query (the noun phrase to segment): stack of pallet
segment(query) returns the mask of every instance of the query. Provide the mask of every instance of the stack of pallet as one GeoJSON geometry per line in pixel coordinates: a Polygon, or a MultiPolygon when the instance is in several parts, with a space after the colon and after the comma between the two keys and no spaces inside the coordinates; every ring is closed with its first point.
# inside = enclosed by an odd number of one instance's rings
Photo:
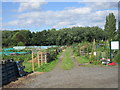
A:
{"type": "Polygon", "coordinates": [[[2,85],[3,85],[7,84],[13,80],[15,80],[16,79],[18,75],[17,71],[17,67],[14,61],[12,60],[4,60],[6,61],[2,61],[2,85]]]}
{"type": "Polygon", "coordinates": [[[3,60],[2,63],[2,85],[4,85],[9,83],[14,80],[15,80],[20,76],[26,75],[25,74],[25,73],[23,69],[24,69],[24,68],[21,63],[24,61],[15,62],[14,60],[3,60]]]}

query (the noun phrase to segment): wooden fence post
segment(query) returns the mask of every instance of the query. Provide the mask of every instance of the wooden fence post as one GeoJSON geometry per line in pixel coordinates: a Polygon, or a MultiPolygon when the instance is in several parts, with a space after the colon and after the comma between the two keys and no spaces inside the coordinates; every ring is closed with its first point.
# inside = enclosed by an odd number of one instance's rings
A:
{"type": "Polygon", "coordinates": [[[34,55],[32,50],[32,71],[34,71],[34,55]]]}
{"type": "Polygon", "coordinates": [[[43,64],[43,53],[41,51],[41,64],[43,64]]]}
{"type": "Polygon", "coordinates": [[[38,64],[38,68],[40,68],[40,63],[39,52],[37,52],[37,56],[38,64]]]}
{"type": "Polygon", "coordinates": [[[45,65],[47,62],[47,53],[45,53],[45,65]]]}

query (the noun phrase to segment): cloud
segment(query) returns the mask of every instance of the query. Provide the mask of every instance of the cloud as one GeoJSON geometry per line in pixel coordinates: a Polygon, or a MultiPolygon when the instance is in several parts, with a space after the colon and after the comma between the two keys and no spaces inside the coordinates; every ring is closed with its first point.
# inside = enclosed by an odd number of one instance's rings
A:
{"type": "Polygon", "coordinates": [[[119,0],[81,0],[83,1],[79,1],[82,2],[119,2],[119,0]]]}
{"type": "Polygon", "coordinates": [[[74,8],[72,9],[67,9],[60,11],[47,11],[43,12],[42,10],[42,12],[38,12],[36,11],[22,14],[18,15],[17,20],[12,21],[8,22],[5,26],[8,25],[17,26],[15,25],[21,26],[23,25],[26,26],[24,25],[28,26],[33,25],[37,26],[39,23],[39,26],[45,25],[50,26],[56,27],[57,26],[72,25],[74,25],[74,20],[75,20],[79,19],[77,18],[80,14],[80,16],[83,15],[90,14],[91,10],[90,8],[74,8]]]}
{"type": "Polygon", "coordinates": [[[20,3],[20,7],[18,8],[18,12],[21,12],[29,10],[37,10],[41,9],[41,6],[45,4],[46,4],[45,0],[38,0],[40,1],[34,0],[30,0],[27,2],[22,2],[20,3]]]}
{"type": "Polygon", "coordinates": [[[70,9],[70,8],[67,10],[65,10],[69,13],[70,13],[83,14],[87,14],[91,12],[91,8],[87,7],[89,8],[84,7],[86,8],[76,8],[70,9]]]}
{"type": "MultiPolygon", "coordinates": [[[[51,2],[119,2],[119,0],[46,0],[44,1],[51,2]]],[[[29,2],[29,0],[2,0],[2,2],[29,2]]],[[[40,0],[37,0],[38,3],[40,0]]]]}
{"type": "MultiPolygon", "coordinates": [[[[91,3],[92,4],[91,7],[90,8],[90,3],[88,3],[87,2],[85,7],[75,8],[76,7],[72,8],[68,8],[60,11],[51,11],[53,10],[45,11],[35,11],[19,14],[21,15],[17,15],[17,19],[4,24],[4,27],[9,26],[16,26],[20,28],[24,28],[22,27],[29,28],[43,27],[60,28],[76,26],[98,26],[102,28],[104,27],[106,15],[107,15],[112,12],[115,14],[116,18],[118,17],[118,11],[116,10],[99,10],[99,9],[97,10],[93,9],[95,8],[94,4],[95,4],[97,9],[97,5],[104,6],[105,4],[99,3],[100,4],[96,3],[91,3]],[[93,8],[92,6],[94,6],[94,8],[93,8]],[[88,6],[89,4],[89,8],[88,6]]],[[[108,2],[107,4],[106,2],[106,7],[102,8],[104,9],[104,8],[112,6],[112,4],[112,3],[108,5],[107,6],[108,2]]],[[[114,3],[113,5],[114,6],[114,3]]]]}
{"type": "Polygon", "coordinates": [[[45,2],[47,0],[2,0],[2,2],[45,2]]]}
{"type": "MultiPolygon", "coordinates": [[[[112,9],[118,9],[118,2],[86,2],[86,7],[88,7],[92,9],[93,10],[99,10],[112,9]]],[[[80,4],[82,3],[80,2],[79,2],[80,4]]]]}

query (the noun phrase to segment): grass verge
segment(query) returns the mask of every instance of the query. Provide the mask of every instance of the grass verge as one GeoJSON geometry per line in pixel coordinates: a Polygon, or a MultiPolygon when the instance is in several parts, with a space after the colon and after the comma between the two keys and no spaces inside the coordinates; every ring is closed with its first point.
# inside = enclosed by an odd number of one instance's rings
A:
{"type": "Polygon", "coordinates": [[[73,68],[74,66],[74,64],[70,55],[70,48],[67,48],[65,52],[64,53],[64,57],[62,61],[61,68],[65,70],[69,70],[73,68]]]}
{"type": "MultiPolygon", "coordinates": [[[[37,63],[34,63],[35,69],[35,71],[40,72],[48,72],[54,69],[54,68],[57,64],[59,60],[58,61],[58,57],[62,54],[60,53],[61,54],[57,55],[57,58],[49,63],[41,65],[40,64],[40,68],[38,68],[37,63]]],[[[27,72],[32,72],[32,64],[29,62],[25,61],[23,64],[25,67],[24,71],[25,70],[27,72]]]]}
{"type": "Polygon", "coordinates": [[[35,71],[42,72],[48,72],[54,69],[54,68],[58,62],[58,59],[55,60],[49,63],[41,65],[40,68],[36,68],[35,71]]]}

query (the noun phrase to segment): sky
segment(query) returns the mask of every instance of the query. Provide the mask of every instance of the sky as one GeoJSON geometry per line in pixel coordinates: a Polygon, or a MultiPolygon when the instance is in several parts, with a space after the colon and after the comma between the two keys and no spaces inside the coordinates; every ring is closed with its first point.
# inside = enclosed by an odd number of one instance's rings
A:
{"type": "MultiPolygon", "coordinates": [[[[18,1],[10,2],[11,1],[7,2],[7,1],[2,2],[2,18],[0,15],[0,20],[2,20],[2,30],[22,30],[24,29],[36,32],[36,31],[40,31],[54,28],[58,29],[63,28],[75,27],[79,26],[81,27],[90,26],[98,26],[102,28],[104,28],[106,15],[107,16],[110,13],[114,13],[115,16],[118,21],[118,3],[116,2],[77,2],[48,2],[43,0],[39,2],[33,2],[33,0],[29,0],[29,2],[24,0],[24,2],[16,2],[18,1]]],[[[17,0],[19,1],[21,0],[17,0]]]]}

